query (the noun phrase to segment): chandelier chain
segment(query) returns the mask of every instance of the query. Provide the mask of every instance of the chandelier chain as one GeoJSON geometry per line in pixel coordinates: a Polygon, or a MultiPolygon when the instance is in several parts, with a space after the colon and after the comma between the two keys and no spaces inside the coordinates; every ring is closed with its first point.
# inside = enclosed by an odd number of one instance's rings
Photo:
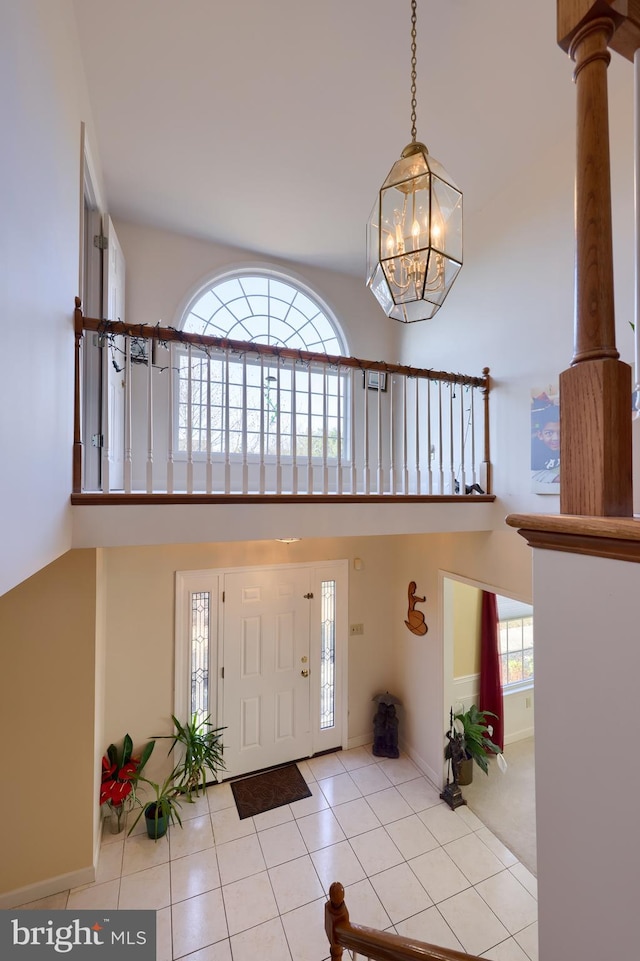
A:
{"type": "Polygon", "coordinates": [[[416,30],[417,14],[416,12],[417,0],[411,0],[411,100],[411,127],[412,143],[416,142],[417,135],[416,118],[417,101],[416,94],[416,66],[417,62],[416,51],[416,30]]]}

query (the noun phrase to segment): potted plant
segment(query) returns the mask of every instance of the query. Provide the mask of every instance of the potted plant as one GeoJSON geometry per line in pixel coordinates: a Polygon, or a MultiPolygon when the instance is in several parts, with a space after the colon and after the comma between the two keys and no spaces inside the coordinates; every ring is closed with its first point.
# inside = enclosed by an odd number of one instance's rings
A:
{"type": "Polygon", "coordinates": [[[136,798],[136,784],[155,746],[155,741],[148,741],[139,756],[134,756],[132,739],[128,733],[124,736],[121,749],[112,743],[108,746],[106,754],[102,757],[102,774],[100,792],[100,804],[106,804],[112,815],[110,824],[113,833],[118,833],[124,829],[127,811],[131,810],[136,798]]]}
{"type": "Polygon", "coordinates": [[[140,818],[144,813],[147,836],[155,840],[165,835],[170,824],[177,823],[182,826],[179,810],[181,803],[181,793],[179,787],[175,784],[176,769],[174,769],[161,785],[143,777],[139,779],[149,786],[153,793],[153,798],[144,803],[140,801],[141,809],[131,827],[128,833],[132,833],[140,818]]]}
{"type": "Polygon", "coordinates": [[[194,713],[189,721],[183,724],[172,714],[172,719],[175,729],[174,734],[160,736],[173,739],[168,753],[172,752],[176,745],[180,745],[184,754],[174,770],[176,785],[189,801],[193,801],[193,795],[198,796],[200,789],[204,790],[207,782],[207,772],[211,773],[216,781],[218,772],[225,769],[221,733],[225,728],[211,728],[210,714],[198,720],[198,714],[194,713]]]}
{"type": "Polygon", "coordinates": [[[488,754],[492,753],[502,757],[499,747],[489,739],[491,733],[487,718],[497,716],[490,711],[481,712],[474,703],[467,711],[458,713],[453,716],[451,728],[447,735],[448,741],[445,750],[445,759],[450,760],[457,769],[454,773],[456,782],[462,785],[470,784],[473,776],[473,761],[488,775],[488,754]]]}

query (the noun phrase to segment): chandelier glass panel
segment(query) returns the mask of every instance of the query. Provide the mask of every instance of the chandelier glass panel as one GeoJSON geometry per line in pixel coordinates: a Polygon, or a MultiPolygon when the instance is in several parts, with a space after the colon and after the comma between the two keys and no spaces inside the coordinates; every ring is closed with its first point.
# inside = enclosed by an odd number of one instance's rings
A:
{"type": "Polygon", "coordinates": [[[409,323],[432,318],[444,301],[462,265],[462,193],[438,161],[429,155],[426,146],[416,140],[415,113],[415,16],[416,0],[412,0],[412,142],[404,148],[400,159],[395,163],[380,190],[369,219],[367,231],[367,284],[387,315],[401,322],[409,323]]]}

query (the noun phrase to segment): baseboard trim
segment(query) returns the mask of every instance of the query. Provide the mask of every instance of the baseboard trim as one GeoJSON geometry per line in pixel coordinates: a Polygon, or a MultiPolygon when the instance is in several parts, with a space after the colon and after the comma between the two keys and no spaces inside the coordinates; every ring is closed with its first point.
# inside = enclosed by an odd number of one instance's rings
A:
{"type": "Polygon", "coordinates": [[[372,743],[373,739],[371,735],[364,735],[348,739],[347,744],[347,749],[351,749],[367,745],[372,743]]]}
{"type": "Polygon", "coordinates": [[[422,773],[439,792],[442,789],[443,783],[442,773],[437,774],[423,758],[404,741],[400,738],[400,744],[401,748],[409,757],[422,773]]]}
{"type": "Polygon", "coordinates": [[[10,891],[0,894],[0,909],[11,908],[45,898],[94,881],[96,873],[93,864],[91,866],[51,878],[10,891]]]}
{"type": "Polygon", "coordinates": [[[504,736],[504,744],[509,744],[529,738],[534,736],[535,731],[533,726],[504,736]]]}

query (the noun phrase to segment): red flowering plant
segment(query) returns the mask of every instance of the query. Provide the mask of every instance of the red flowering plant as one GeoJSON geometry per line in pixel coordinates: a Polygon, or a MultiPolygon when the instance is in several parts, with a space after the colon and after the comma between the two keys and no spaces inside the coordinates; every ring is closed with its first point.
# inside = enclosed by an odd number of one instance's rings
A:
{"type": "Polygon", "coordinates": [[[155,746],[155,741],[148,742],[139,756],[133,756],[133,742],[128,732],[124,737],[121,750],[111,743],[102,759],[102,775],[100,793],[100,804],[106,804],[115,816],[115,830],[119,833],[124,827],[124,817],[136,799],[136,784],[155,746]]]}

